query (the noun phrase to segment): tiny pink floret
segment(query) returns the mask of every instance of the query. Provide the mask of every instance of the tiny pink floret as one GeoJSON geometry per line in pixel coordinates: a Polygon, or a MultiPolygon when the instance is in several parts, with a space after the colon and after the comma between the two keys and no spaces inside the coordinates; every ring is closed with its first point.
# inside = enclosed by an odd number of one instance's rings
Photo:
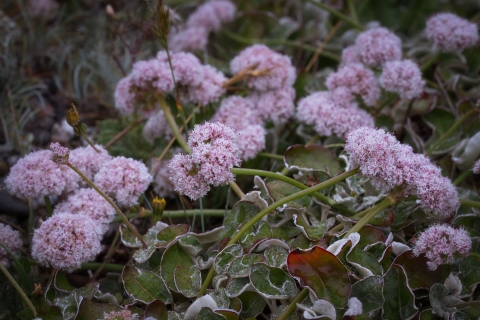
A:
{"type": "Polygon", "coordinates": [[[431,17],[426,24],[426,30],[427,38],[445,51],[462,51],[467,48],[475,46],[479,39],[478,32],[478,26],[474,23],[472,23],[465,19],[451,13],[440,13],[431,17]]]}
{"type": "Polygon", "coordinates": [[[424,90],[425,82],[422,78],[421,72],[418,66],[412,60],[404,60],[400,61],[385,62],[382,74],[380,78],[380,82],[383,88],[388,91],[397,93],[402,99],[411,99],[419,97],[424,90]]]}
{"type": "MultiPolygon", "coordinates": [[[[17,230],[13,230],[10,226],[0,223],[0,243],[4,244],[14,255],[18,255],[23,244],[21,239],[20,234],[17,230]]],[[[0,246],[0,263],[6,267],[10,267],[10,261],[11,257],[4,248],[0,246]]]]}
{"type": "Polygon", "coordinates": [[[355,44],[356,47],[361,60],[364,64],[375,67],[381,66],[388,61],[395,61],[401,59],[402,55],[401,41],[399,37],[384,27],[378,27],[362,32],[357,38],[355,44]]]}

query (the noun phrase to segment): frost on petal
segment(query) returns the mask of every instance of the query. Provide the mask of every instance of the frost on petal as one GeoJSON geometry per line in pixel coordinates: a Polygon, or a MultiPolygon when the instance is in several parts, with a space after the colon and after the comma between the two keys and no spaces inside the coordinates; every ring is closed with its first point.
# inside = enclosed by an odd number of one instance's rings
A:
{"type": "Polygon", "coordinates": [[[44,266],[63,270],[68,272],[72,272],[76,269],[80,268],[82,263],[94,260],[101,250],[100,241],[93,220],[86,216],[66,213],[54,215],[47,220],[37,229],[34,232],[32,240],[32,257],[44,266]]]}
{"type": "Polygon", "coordinates": [[[426,34],[428,39],[445,51],[460,51],[473,46],[478,42],[478,26],[474,23],[472,23],[465,19],[451,13],[439,13],[427,20],[426,27],[426,34]]]}
{"type": "MultiPolygon", "coordinates": [[[[10,226],[0,223],[0,242],[8,248],[14,255],[18,255],[23,244],[21,239],[20,234],[17,230],[13,230],[10,226]]],[[[0,262],[6,267],[10,267],[10,256],[4,248],[0,246],[0,262]]]]}
{"type": "Polygon", "coordinates": [[[103,191],[115,199],[118,204],[126,207],[135,205],[140,195],[145,192],[152,180],[152,178],[144,164],[139,161],[121,156],[122,157],[116,157],[103,165],[95,176],[94,179],[94,183],[103,191]]]}
{"type": "Polygon", "coordinates": [[[380,78],[380,82],[383,88],[388,91],[397,93],[402,99],[411,99],[419,97],[422,93],[425,85],[425,81],[422,78],[421,72],[418,66],[411,60],[403,60],[401,61],[394,61],[385,63],[382,74],[380,78]]]}
{"type": "Polygon", "coordinates": [[[446,264],[452,264],[456,258],[463,256],[468,256],[472,245],[471,239],[467,231],[461,228],[456,229],[447,225],[436,224],[431,226],[422,232],[414,244],[413,250],[413,254],[417,256],[424,253],[429,261],[427,264],[431,270],[436,270],[439,265],[446,264]]]}
{"type": "Polygon", "coordinates": [[[296,78],[296,73],[295,69],[292,65],[289,57],[278,53],[261,44],[257,44],[246,48],[230,62],[230,70],[235,74],[247,68],[253,68],[256,70],[260,71],[258,75],[251,75],[246,81],[247,86],[252,89],[259,91],[279,90],[279,89],[292,86],[296,78]]]}
{"type": "Polygon", "coordinates": [[[402,55],[401,41],[399,37],[384,27],[378,27],[362,32],[357,38],[355,44],[356,47],[361,60],[364,64],[375,67],[381,66],[386,62],[400,60],[402,55]]]}

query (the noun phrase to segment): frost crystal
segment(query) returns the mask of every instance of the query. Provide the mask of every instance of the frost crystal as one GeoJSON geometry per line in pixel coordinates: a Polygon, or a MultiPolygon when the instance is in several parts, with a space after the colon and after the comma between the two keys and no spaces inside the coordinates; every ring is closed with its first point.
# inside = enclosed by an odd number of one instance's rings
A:
{"type": "Polygon", "coordinates": [[[445,51],[461,51],[466,48],[474,46],[478,41],[478,28],[476,24],[451,13],[439,13],[427,20],[426,29],[427,38],[445,51]]]}
{"type": "Polygon", "coordinates": [[[54,215],[44,222],[39,228],[34,231],[32,242],[32,257],[44,266],[64,270],[68,272],[72,272],[76,269],[80,268],[81,264],[92,260],[100,253],[101,247],[95,224],[89,217],[82,215],[76,215],[68,213],[61,213],[54,215]]]}
{"type": "Polygon", "coordinates": [[[456,229],[447,225],[432,225],[421,233],[413,248],[413,254],[417,256],[423,253],[429,261],[427,264],[431,270],[436,270],[438,266],[445,264],[449,264],[453,263],[455,258],[462,256],[468,256],[472,245],[471,239],[468,233],[464,228],[456,229]]]}

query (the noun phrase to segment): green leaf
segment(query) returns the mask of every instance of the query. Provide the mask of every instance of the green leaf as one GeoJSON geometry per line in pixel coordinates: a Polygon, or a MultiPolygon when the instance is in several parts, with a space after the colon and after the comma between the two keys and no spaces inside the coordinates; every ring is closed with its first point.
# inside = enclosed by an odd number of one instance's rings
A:
{"type": "Polygon", "coordinates": [[[179,239],[179,246],[188,254],[193,258],[195,258],[202,249],[203,249],[201,244],[197,238],[196,236],[190,234],[186,234],[179,239]]]}
{"type": "Polygon", "coordinates": [[[265,250],[264,255],[266,259],[267,264],[273,267],[276,267],[281,268],[285,265],[287,261],[288,253],[285,249],[279,246],[273,246],[269,247],[265,250]]]}
{"type": "Polygon", "coordinates": [[[300,228],[305,235],[307,237],[311,240],[317,240],[321,239],[327,230],[327,227],[326,222],[321,222],[317,224],[319,225],[311,225],[305,221],[305,219],[300,215],[295,214],[293,217],[293,220],[296,226],[300,228]]]}
{"type": "Polygon", "coordinates": [[[147,244],[147,248],[140,248],[134,253],[133,257],[137,263],[143,263],[147,261],[155,252],[156,251],[157,235],[159,231],[155,227],[151,227],[143,238],[144,240],[147,244]]]}
{"type": "Polygon", "coordinates": [[[196,265],[187,266],[179,265],[174,272],[174,278],[176,287],[180,293],[187,297],[195,297],[199,291],[202,283],[201,273],[199,269],[196,265]]]}
{"type": "Polygon", "coordinates": [[[272,231],[271,227],[269,223],[264,221],[258,221],[243,234],[240,239],[240,243],[245,249],[249,249],[257,243],[264,239],[268,239],[272,238],[272,231]]]}
{"type": "Polygon", "coordinates": [[[397,264],[402,266],[407,276],[409,285],[412,290],[420,289],[421,288],[430,289],[431,286],[436,283],[443,282],[445,280],[443,276],[443,266],[439,266],[436,270],[429,270],[427,264],[428,260],[423,254],[417,257],[413,255],[411,250],[410,250],[403,253],[395,259],[393,263],[397,264]]]}
{"type": "Polygon", "coordinates": [[[384,277],[384,281],[383,292],[385,300],[383,308],[383,318],[388,319],[410,319],[414,317],[418,310],[415,304],[415,296],[408,286],[407,281],[407,277],[403,268],[397,264],[393,264],[384,277]]]}
{"type": "Polygon", "coordinates": [[[106,316],[103,314],[107,313],[107,314],[113,311],[118,311],[121,309],[117,305],[105,303],[96,303],[87,299],[83,299],[80,305],[79,310],[74,320],[95,320],[102,319],[106,316]]]}
{"type": "Polygon", "coordinates": [[[166,247],[168,246],[175,241],[181,236],[189,232],[190,228],[190,226],[185,224],[180,224],[178,225],[170,225],[158,232],[157,237],[158,242],[156,243],[156,247],[166,247]]]}
{"type": "Polygon", "coordinates": [[[283,269],[273,267],[260,263],[253,266],[250,273],[250,280],[255,289],[263,296],[268,299],[281,299],[294,298],[298,293],[295,282],[283,269]]]}
{"type": "Polygon", "coordinates": [[[390,227],[393,223],[395,218],[395,212],[392,208],[388,208],[388,209],[383,210],[375,215],[368,223],[369,224],[373,226],[384,228],[390,227]]]}
{"type": "MultiPolygon", "coordinates": [[[[277,180],[267,183],[267,187],[271,196],[274,200],[276,202],[284,198],[289,196],[302,190],[284,181],[277,180]]],[[[297,199],[293,201],[287,202],[287,206],[297,207],[296,208],[308,207],[313,197],[307,195],[297,199]]]]}
{"type": "Polygon", "coordinates": [[[287,267],[290,274],[296,278],[303,287],[307,286],[312,289],[319,299],[323,299],[328,301],[338,308],[342,308],[347,304],[351,289],[351,285],[347,269],[336,256],[321,247],[316,246],[311,249],[304,251],[297,249],[290,252],[287,259],[287,267]]]}
{"type": "Polygon", "coordinates": [[[243,278],[237,278],[233,279],[227,286],[226,289],[226,294],[229,298],[233,298],[238,296],[251,287],[250,279],[247,277],[243,278]]]}
{"type": "Polygon", "coordinates": [[[228,319],[224,316],[220,314],[216,313],[211,309],[207,307],[203,307],[200,311],[196,318],[196,320],[226,320],[228,319]]]}
{"type": "Polygon", "coordinates": [[[286,166],[290,169],[296,169],[306,171],[316,170],[317,171],[322,171],[332,176],[336,175],[342,171],[341,167],[335,155],[330,150],[319,145],[312,144],[306,147],[303,145],[295,145],[288,148],[285,152],[284,159],[286,166]]]}
{"type": "Polygon", "coordinates": [[[121,240],[124,245],[128,247],[135,248],[139,248],[143,246],[141,242],[136,236],[128,227],[121,223],[119,231],[120,229],[121,240]]]}
{"type": "Polygon", "coordinates": [[[382,292],[383,282],[383,278],[379,276],[371,276],[366,278],[355,283],[352,287],[351,297],[355,297],[359,299],[362,303],[363,312],[368,313],[381,308],[384,302],[384,298],[382,292]]]}
{"type": "Polygon", "coordinates": [[[160,300],[156,300],[147,305],[147,306],[145,310],[144,315],[145,318],[152,317],[156,319],[167,319],[168,317],[168,313],[166,305],[160,300]]]}
{"type": "Polygon", "coordinates": [[[435,309],[436,313],[440,316],[448,315],[456,310],[455,305],[459,303],[465,302],[451,295],[448,288],[441,284],[437,283],[430,288],[429,297],[430,302],[431,306],[435,309]]]}
{"type": "MultiPolygon", "coordinates": [[[[355,263],[371,271],[375,275],[383,275],[383,268],[375,257],[369,253],[361,249],[360,249],[357,244],[347,256],[347,261],[355,263]]],[[[363,271],[358,270],[361,276],[366,276],[361,273],[363,271]]]]}
{"type": "Polygon", "coordinates": [[[215,259],[214,266],[217,273],[217,274],[221,274],[226,273],[227,270],[234,258],[239,257],[243,255],[243,249],[240,245],[236,244],[238,245],[232,245],[225,248],[219,253],[215,259]]]}
{"type": "MultiPolygon", "coordinates": [[[[425,146],[425,149],[428,150],[432,145],[438,141],[441,136],[445,133],[455,124],[456,120],[455,116],[450,113],[450,112],[436,108],[431,112],[423,117],[427,124],[433,129],[433,133],[432,137],[428,140],[425,146]]],[[[447,152],[456,146],[460,140],[460,138],[462,131],[462,125],[458,128],[444,140],[440,144],[432,153],[433,155],[437,154],[441,154],[447,152]]]]}
{"type": "Polygon", "coordinates": [[[262,312],[266,305],[265,301],[258,293],[254,292],[245,292],[238,296],[241,301],[242,305],[242,309],[240,315],[243,319],[250,318],[255,318],[262,312]]]}
{"type": "Polygon", "coordinates": [[[160,264],[161,268],[161,275],[170,289],[177,291],[179,291],[175,284],[175,270],[178,266],[182,266],[189,267],[195,264],[189,255],[179,247],[178,243],[173,243],[164,253],[160,264]]]}
{"type": "Polygon", "coordinates": [[[253,202],[245,201],[238,201],[234,206],[226,215],[223,223],[225,228],[219,233],[218,239],[221,240],[228,237],[231,237],[235,232],[241,225],[255,216],[260,210],[253,202]]]}
{"type": "Polygon", "coordinates": [[[263,262],[265,261],[265,257],[262,255],[250,253],[239,257],[234,258],[229,267],[227,273],[231,276],[235,278],[243,277],[247,277],[249,275],[251,267],[256,263],[263,262]]]}
{"type": "Polygon", "coordinates": [[[139,269],[134,267],[126,266],[122,273],[122,280],[126,291],[132,299],[148,304],[156,300],[160,300],[167,304],[172,302],[172,296],[165,284],[163,279],[151,271],[139,269]]]}
{"type": "Polygon", "coordinates": [[[475,253],[470,253],[470,255],[464,258],[460,261],[459,266],[461,273],[462,284],[470,288],[471,287],[479,283],[480,283],[480,255],[475,253]]]}

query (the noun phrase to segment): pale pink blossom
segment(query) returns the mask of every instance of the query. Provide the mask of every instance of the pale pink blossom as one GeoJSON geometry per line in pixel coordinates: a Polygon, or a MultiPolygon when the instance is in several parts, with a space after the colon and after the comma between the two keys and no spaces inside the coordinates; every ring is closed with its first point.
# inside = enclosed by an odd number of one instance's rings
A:
{"type": "MultiPolygon", "coordinates": [[[[89,180],[93,180],[94,176],[99,170],[101,166],[112,159],[112,156],[109,155],[107,150],[103,146],[96,144],[95,147],[98,151],[98,152],[90,146],[76,148],[70,151],[69,162],[85,175],[89,180]]],[[[87,183],[80,179],[80,186],[87,187],[87,183]]]]}
{"type": "Polygon", "coordinates": [[[401,46],[402,44],[400,38],[384,27],[377,27],[360,33],[356,40],[355,45],[361,60],[364,64],[375,67],[381,66],[386,62],[400,60],[402,56],[402,50],[401,46]]]}
{"type": "Polygon", "coordinates": [[[173,137],[172,131],[168,123],[162,110],[160,110],[148,119],[143,129],[143,135],[146,140],[151,144],[153,144],[155,138],[159,138],[169,140],[173,137]]]}
{"type": "Polygon", "coordinates": [[[181,30],[177,33],[173,34],[168,38],[169,44],[169,48],[172,52],[191,51],[205,50],[208,42],[208,30],[204,28],[200,27],[192,27],[181,30]]]}
{"type": "Polygon", "coordinates": [[[54,215],[42,223],[41,227],[34,231],[32,242],[32,257],[44,266],[71,272],[81,267],[81,264],[93,260],[100,253],[101,249],[100,240],[96,231],[96,225],[88,216],[65,213],[54,215]]]}
{"type": "Polygon", "coordinates": [[[396,61],[386,62],[383,68],[382,74],[380,78],[380,83],[386,91],[397,93],[402,99],[411,99],[419,97],[424,90],[425,82],[422,78],[422,74],[417,64],[410,60],[404,60],[400,61],[396,61]]]}
{"type": "Polygon", "coordinates": [[[229,96],[231,97],[224,98],[221,103],[219,108],[211,120],[213,122],[220,122],[236,130],[241,130],[250,125],[258,125],[262,124],[260,114],[251,100],[240,96],[229,96]]]}
{"type": "Polygon", "coordinates": [[[103,191],[110,196],[114,198],[119,205],[127,207],[137,204],[138,197],[147,190],[148,187],[152,180],[152,178],[144,164],[139,161],[121,156],[122,157],[116,157],[105,163],[94,177],[94,183],[103,191]]]}
{"type": "Polygon", "coordinates": [[[462,228],[456,229],[450,226],[437,224],[439,225],[433,225],[422,232],[414,244],[413,255],[418,256],[424,253],[428,260],[427,264],[430,270],[436,270],[439,265],[446,264],[450,264],[454,263],[455,259],[460,257],[469,255],[472,244],[471,238],[466,230],[462,228]]]}
{"type": "Polygon", "coordinates": [[[346,65],[356,63],[362,63],[357,46],[353,45],[352,45],[343,49],[341,55],[341,59],[340,66],[342,67],[346,65]]]}
{"type": "Polygon", "coordinates": [[[214,31],[218,31],[223,23],[226,23],[232,21],[235,15],[236,11],[236,7],[231,1],[221,0],[215,0],[211,1],[208,1],[198,7],[189,17],[186,24],[188,28],[204,28],[209,32],[214,31]]]}
{"type": "Polygon", "coordinates": [[[123,310],[119,311],[113,311],[107,314],[108,313],[104,313],[104,320],[135,320],[139,319],[136,313],[132,315],[132,314],[130,310],[123,310]]]}
{"type": "Polygon", "coordinates": [[[190,155],[180,154],[176,154],[169,162],[170,181],[173,183],[175,191],[183,195],[187,196],[193,200],[197,200],[207,194],[210,189],[208,185],[198,173],[199,169],[196,164],[194,164],[190,155]]]}
{"type": "Polygon", "coordinates": [[[174,186],[170,180],[170,175],[168,167],[170,160],[163,160],[159,163],[157,171],[153,175],[153,189],[156,195],[161,198],[174,198],[175,196],[174,186]]]}
{"type": "MultiPolygon", "coordinates": [[[[175,52],[171,54],[171,61],[176,82],[184,86],[199,86],[203,80],[203,75],[204,73],[202,64],[198,58],[194,55],[190,53],[184,52],[175,52]]],[[[156,58],[163,62],[168,63],[168,57],[166,51],[158,51],[156,58]]]]}
{"type": "Polygon", "coordinates": [[[50,144],[50,149],[52,152],[50,159],[54,162],[58,164],[65,164],[68,162],[69,154],[70,150],[67,148],[62,146],[57,142],[50,144]]]}
{"type": "MultiPolygon", "coordinates": [[[[68,185],[70,188],[70,179],[71,175],[67,176],[63,173],[68,172],[61,169],[60,166],[50,160],[52,153],[50,150],[42,150],[27,154],[27,155],[19,160],[10,170],[10,172],[5,181],[6,186],[9,193],[18,197],[22,197],[27,198],[31,197],[35,198],[50,195],[60,195],[68,185]]],[[[62,167],[74,172],[67,167],[63,166],[62,167]]]]}
{"type": "Polygon", "coordinates": [[[345,66],[341,68],[336,72],[329,75],[326,80],[326,85],[329,90],[333,91],[341,87],[348,89],[352,94],[359,95],[367,106],[374,106],[376,102],[380,97],[380,90],[376,79],[373,72],[362,65],[353,63],[345,66]]]}
{"type": "Polygon", "coordinates": [[[115,107],[121,114],[126,115],[132,114],[134,112],[135,94],[131,89],[132,83],[132,78],[130,74],[120,80],[117,84],[114,93],[115,107]]]}
{"type": "Polygon", "coordinates": [[[476,161],[473,165],[473,166],[472,170],[474,174],[480,174],[480,159],[476,161]]]}
{"type": "Polygon", "coordinates": [[[109,229],[109,224],[113,219],[116,212],[114,208],[96,191],[94,189],[86,188],[82,188],[69,195],[67,199],[57,204],[54,209],[53,214],[68,213],[87,216],[94,221],[97,229],[96,230],[100,238],[101,239],[106,231],[109,229]]]}
{"type": "Polygon", "coordinates": [[[426,25],[426,30],[427,38],[445,51],[462,51],[466,48],[475,46],[478,41],[478,26],[474,23],[473,23],[452,13],[439,13],[428,19],[426,25]]]}
{"type": "Polygon", "coordinates": [[[265,148],[266,140],[266,132],[265,128],[261,125],[256,124],[248,126],[238,131],[238,139],[237,143],[239,151],[239,158],[245,161],[254,158],[261,151],[265,148]]]}
{"type": "MultiPolygon", "coordinates": [[[[20,234],[17,230],[13,230],[10,226],[0,223],[0,243],[4,245],[15,255],[19,254],[23,244],[21,239],[20,234]]],[[[10,267],[10,260],[11,258],[9,254],[1,245],[0,247],[0,263],[6,267],[10,267]]]]}
{"type": "Polygon", "coordinates": [[[197,124],[189,135],[188,142],[189,147],[192,148],[201,147],[205,144],[213,144],[219,139],[224,139],[229,140],[235,142],[238,136],[236,132],[230,127],[226,125],[222,124],[218,122],[207,122],[201,125],[197,124]]]}
{"type": "Polygon", "coordinates": [[[296,78],[296,73],[295,69],[292,65],[289,57],[276,52],[262,44],[257,44],[246,48],[230,61],[230,69],[234,75],[247,68],[253,68],[259,72],[258,75],[251,75],[246,81],[247,86],[251,89],[262,91],[277,90],[283,88],[292,86],[296,78]]]}
{"type": "Polygon", "coordinates": [[[294,115],[295,107],[294,103],[295,95],[295,90],[291,87],[286,87],[277,90],[265,91],[252,91],[248,97],[252,102],[254,104],[260,115],[262,120],[266,122],[272,122],[275,124],[282,124],[286,122],[294,115]]]}

